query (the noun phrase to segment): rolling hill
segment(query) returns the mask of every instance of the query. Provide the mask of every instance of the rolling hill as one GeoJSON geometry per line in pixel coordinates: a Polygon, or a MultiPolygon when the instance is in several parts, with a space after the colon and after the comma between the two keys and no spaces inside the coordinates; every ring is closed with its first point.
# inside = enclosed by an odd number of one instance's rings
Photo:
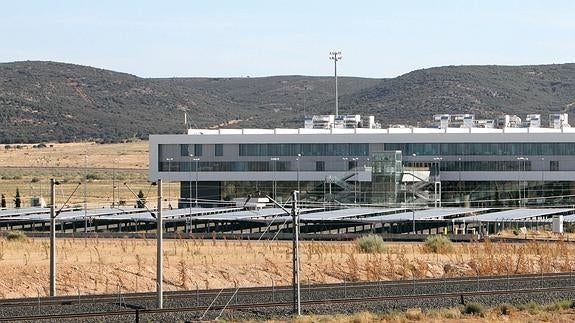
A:
{"type": "MultiPolygon", "coordinates": [[[[146,138],[149,133],[180,133],[184,131],[183,116],[185,111],[189,116],[191,125],[197,127],[301,127],[304,114],[333,113],[333,77],[281,76],[254,78],[179,78],[152,79],[84,66],[51,62],[26,61],[0,64],[0,143],[56,141],[76,141],[90,139],[111,142],[134,138],[146,138]]],[[[339,77],[340,114],[373,114],[383,125],[396,124],[414,125],[427,122],[435,113],[475,113],[477,117],[491,117],[505,113],[523,116],[528,113],[536,113],[571,112],[575,106],[575,64],[528,66],[473,66],[441,67],[415,71],[392,79],[375,79],[348,77],[339,77]]]]}

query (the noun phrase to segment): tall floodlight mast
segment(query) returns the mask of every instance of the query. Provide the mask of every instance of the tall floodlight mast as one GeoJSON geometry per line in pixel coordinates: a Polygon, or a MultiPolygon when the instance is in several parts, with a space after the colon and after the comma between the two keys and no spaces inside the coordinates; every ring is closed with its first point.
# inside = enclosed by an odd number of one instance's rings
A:
{"type": "Polygon", "coordinates": [[[337,70],[337,62],[342,59],[341,52],[342,51],[332,51],[334,52],[330,52],[330,54],[329,58],[334,61],[334,67],[335,87],[335,115],[337,118],[338,114],[338,91],[337,70]]]}

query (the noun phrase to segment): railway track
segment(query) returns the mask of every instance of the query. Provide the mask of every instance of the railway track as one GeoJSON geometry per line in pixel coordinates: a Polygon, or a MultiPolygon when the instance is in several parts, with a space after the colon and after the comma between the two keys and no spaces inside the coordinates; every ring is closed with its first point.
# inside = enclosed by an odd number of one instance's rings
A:
{"type": "MultiPolygon", "coordinates": [[[[141,316],[152,314],[179,313],[203,313],[198,319],[202,320],[208,311],[216,312],[220,312],[220,316],[223,311],[252,311],[260,309],[272,308],[289,307],[293,305],[291,302],[274,302],[272,303],[238,304],[234,305],[219,305],[208,307],[203,306],[197,307],[170,308],[158,309],[129,309],[105,312],[90,312],[44,315],[29,315],[0,318],[0,322],[8,321],[12,322],[17,321],[40,321],[44,320],[51,321],[67,319],[77,319],[96,318],[120,316],[134,319],[139,322],[141,316]]],[[[465,304],[465,300],[470,297],[521,294],[560,292],[572,292],[574,288],[568,287],[561,288],[544,288],[511,290],[481,291],[454,293],[441,293],[414,295],[371,297],[365,298],[331,299],[302,301],[302,307],[348,304],[378,302],[388,302],[409,300],[434,299],[438,298],[447,299],[459,299],[461,304],[465,304]]]]}
{"type": "MultiPolygon", "coordinates": [[[[50,298],[33,298],[0,300],[0,321],[21,321],[47,319],[56,320],[64,318],[100,318],[104,316],[122,318],[130,317],[132,321],[135,317],[164,314],[187,313],[195,320],[199,319],[198,313],[208,312],[212,314],[218,311],[229,313],[251,313],[255,308],[267,312],[274,308],[283,308],[282,313],[289,313],[289,309],[292,305],[292,287],[288,286],[268,287],[238,288],[215,290],[200,290],[165,292],[164,299],[165,309],[155,309],[155,293],[138,293],[128,294],[77,296],[62,296],[50,298]]],[[[549,295],[556,293],[568,295],[575,292],[575,276],[570,272],[564,273],[547,273],[530,275],[497,276],[389,281],[332,284],[302,285],[301,291],[303,308],[312,309],[319,306],[335,306],[335,311],[343,305],[375,303],[391,303],[396,304],[426,300],[435,301],[439,299],[449,300],[450,304],[463,303],[468,297],[531,294],[549,295]]]]}

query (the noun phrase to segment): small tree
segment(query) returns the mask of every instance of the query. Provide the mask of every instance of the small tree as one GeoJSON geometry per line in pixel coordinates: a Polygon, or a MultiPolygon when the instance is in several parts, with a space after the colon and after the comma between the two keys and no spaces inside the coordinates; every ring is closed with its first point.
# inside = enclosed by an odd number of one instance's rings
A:
{"type": "Polygon", "coordinates": [[[4,194],[1,194],[0,207],[2,208],[6,208],[6,199],[4,194]]]}
{"type": "Polygon", "coordinates": [[[145,206],[146,201],[145,196],[142,190],[141,189],[137,195],[138,199],[137,198],[136,204],[137,208],[144,208],[145,206]]]}
{"type": "Polygon", "coordinates": [[[17,187],[16,192],[16,194],[14,200],[15,206],[16,208],[20,208],[21,206],[21,199],[19,190],[17,187]]]}

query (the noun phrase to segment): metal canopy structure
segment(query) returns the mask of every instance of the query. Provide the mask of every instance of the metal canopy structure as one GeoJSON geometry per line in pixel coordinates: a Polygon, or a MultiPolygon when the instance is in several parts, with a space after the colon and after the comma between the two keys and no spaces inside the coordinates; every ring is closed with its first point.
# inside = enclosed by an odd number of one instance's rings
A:
{"type": "MultiPolygon", "coordinates": [[[[406,233],[407,223],[411,222],[423,230],[435,230],[440,227],[447,227],[464,224],[524,221],[549,222],[554,215],[564,215],[564,222],[575,223],[575,208],[526,208],[512,209],[490,208],[436,208],[414,209],[402,207],[392,208],[362,207],[344,209],[326,210],[322,208],[314,208],[302,209],[299,221],[308,233],[314,232],[318,233],[333,230],[348,230],[352,232],[366,230],[392,229],[397,233],[406,233]]],[[[162,211],[162,221],[166,223],[165,230],[179,230],[199,232],[259,232],[267,230],[281,230],[285,224],[291,225],[293,219],[280,208],[266,208],[254,210],[246,210],[240,207],[207,208],[194,207],[190,208],[168,209],[162,211]]],[[[125,230],[130,231],[149,230],[151,224],[158,222],[151,214],[158,214],[157,209],[119,208],[105,208],[85,210],[67,208],[56,217],[55,221],[63,232],[70,230],[76,231],[80,226],[87,230],[125,230]]],[[[0,229],[5,228],[11,230],[19,227],[23,230],[34,230],[45,231],[50,218],[49,210],[45,208],[0,209],[0,229]]]]}
{"type": "MultiPolygon", "coordinates": [[[[156,221],[147,210],[135,208],[122,209],[118,208],[103,208],[99,209],[77,210],[63,212],[58,215],[57,222],[63,222],[84,221],[86,218],[107,221],[123,221],[154,222],[156,221]]],[[[36,208],[30,209],[1,210],[5,211],[0,218],[0,221],[7,222],[19,222],[23,221],[46,222],[50,221],[49,209],[42,209],[36,208]]],[[[188,208],[184,209],[163,210],[162,218],[171,219],[210,214],[219,214],[241,210],[241,208],[188,208]]],[[[156,209],[151,210],[155,213],[156,209]]]]}
{"type": "Polygon", "coordinates": [[[547,218],[551,216],[563,214],[563,215],[575,213],[575,209],[566,208],[546,209],[540,209],[523,208],[519,209],[514,209],[483,214],[455,219],[458,222],[488,222],[507,221],[522,220],[538,218],[547,218]]]}
{"type": "MultiPolygon", "coordinates": [[[[370,217],[383,214],[389,214],[405,210],[405,208],[350,208],[348,209],[342,209],[327,211],[313,212],[317,210],[315,209],[302,210],[300,217],[300,222],[305,223],[341,222],[345,222],[351,219],[356,220],[357,218],[370,217]],[[303,211],[307,211],[309,212],[303,215],[303,211]]],[[[291,223],[292,218],[284,215],[271,218],[255,218],[247,219],[245,221],[271,224],[282,223],[291,223]]]]}
{"type": "MultiPolygon", "coordinates": [[[[32,207],[28,208],[22,208],[0,209],[0,218],[10,218],[23,216],[35,214],[45,214],[49,215],[50,211],[50,208],[32,207]]],[[[69,212],[78,209],[76,208],[64,208],[61,212],[69,212]]]]}
{"type": "Polygon", "coordinates": [[[405,210],[405,208],[389,208],[385,209],[381,208],[350,208],[348,209],[342,209],[330,211],[317,212],[301,215],[300,218],[301,221],[327,221],[340,220],[350,218],[371,217],[377,215],[389,214],[399,212],[405,210]]]}
{"type": "Polygon", "coordinates": [[[475,213],[488,211],[488,208],[430,208],[432,209],[418,210],[398,213],[386,215],[382,215],[371,217],[358,219],[354,219],[354,221],[368,223],[374,223],[397,222],[416,220],[443,220],[447,218],[459,217],[475,213]]]}
{"type": "MultiPolygon", "coordinates": [[[[194,220],[224,221],[238,221],[246,219],[272,217],[286,214],[284,213],[286,212],[279,208],[265,208],[267,209],[250,210],[234,212],[227,213],[221,214],[215,214],[195,217],[194,220]]],[[[291,209],[286,209],[289,211],[291,209]]]]}

